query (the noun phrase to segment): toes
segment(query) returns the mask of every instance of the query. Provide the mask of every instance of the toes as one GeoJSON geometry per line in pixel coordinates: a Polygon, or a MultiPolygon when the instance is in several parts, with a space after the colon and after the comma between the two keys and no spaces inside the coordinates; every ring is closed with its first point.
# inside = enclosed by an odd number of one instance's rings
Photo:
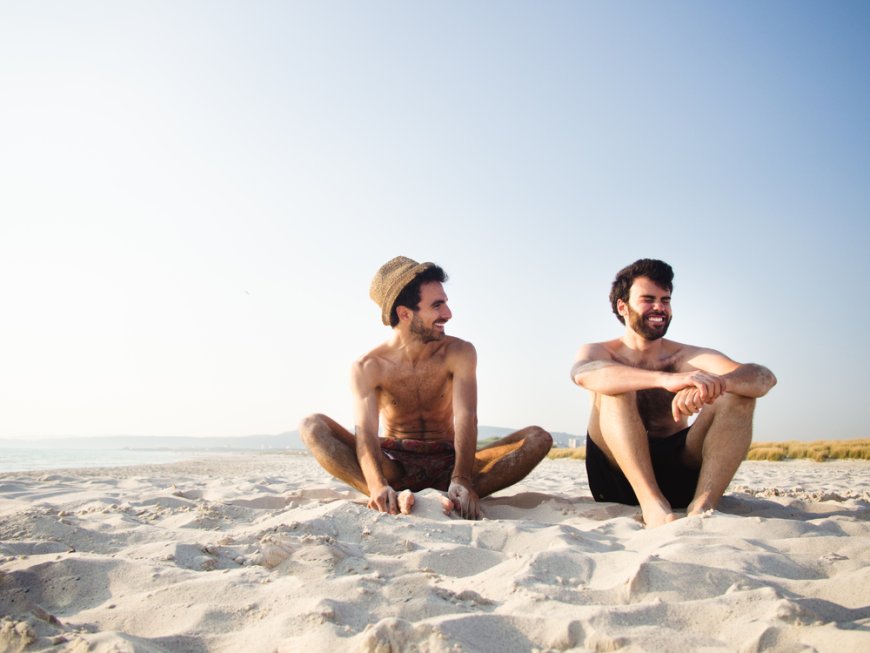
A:
{"type": "Polygon", "coordinates": [[[401,514],[409,514],[415,502],[414,494],[409,490],[403,490],[398,496],[398,502],[401,514]]]}
{"type": "Polygon", "coordinates": [[[454,507],[453,501],[447,497],[442,495],[441,497],[442,509],[445,515],[449,515],[453,511],[454,507]]]}

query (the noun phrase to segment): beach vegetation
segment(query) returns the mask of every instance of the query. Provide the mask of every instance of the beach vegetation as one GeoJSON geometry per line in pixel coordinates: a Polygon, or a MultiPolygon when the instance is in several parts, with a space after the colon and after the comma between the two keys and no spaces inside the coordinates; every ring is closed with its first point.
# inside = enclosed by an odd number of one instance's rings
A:
{"type": "MultiPolygon", "coordinates": [[[[745,459],[760,461],[779,461],[805,459],[810,459],[819,462],[823,462],[827,460],[870,460],[870,439],[856,439],[850,440],[789,441],[777,442],[753,442],[745,459]]],[[[547,456],[552,459],[570,459],[585,460],[585,447],[564,448],[553,448],[547,456]]]]}
{"type": "Polygon", "coordinates": [[[585,460],[586,448],[585,447],[576,447],[554,448],[549,452],[548,457],[552,459],[563,459],[567,458],[570,459],[585,460]]]}
{"type": "Polygon", "coordinates": [[[853,440],[823,440],[806,442],[802,441],[767,442],[753,442],[747,456],[747,460],[766,460],[773,461],[807,459],[823,462],[827,460],[840,460],[847,459],[870,460],[870,439],[855,439],[853,440]]]}

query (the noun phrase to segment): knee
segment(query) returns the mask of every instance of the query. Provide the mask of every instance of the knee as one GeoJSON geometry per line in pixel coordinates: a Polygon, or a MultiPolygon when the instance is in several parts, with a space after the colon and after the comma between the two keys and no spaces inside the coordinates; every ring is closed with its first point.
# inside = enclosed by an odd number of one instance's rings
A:
{"type": "Polygon", "coordinates": [[[317,439],[317,434],[321,432],[326,423],[326,416],[321,414],[312,414],[302,419],[298,428],[303,443],[310,447],[311,442],[317,439]]]}
{"type": "Polygon", "coordinates": [[[726,393],[717,400],[722,404],[717,406],[717,410],[725,410],[733,414],[738,414],[752,416],[756,403],[756,399],[751,397],[747,397],[730,393],[726,393]]]}
{"type": "Polygon", "coordinates": [[[634,414],[638,414],[637,401],[637,394],[634,392],[619,393],[621,394],[610,395],[598,394],[595,399],[595,405],[599,412],[604,415],[613,415],[630,413],[634,414]]]}
{"type": "Polygon", "coordinates": [[[526,437],[527,441],[537,449],[541,450],[543,455],[549,452],[552,446],[553,442],[552,436],[549,432],[538,426],[531,426],[526,429],[527,433],[526,437]]]}
{"type": "Polygon", "coordinates": [[[598,394],[596,397],[596,402],[600,403],[600,405],[626,405],[636,407],[636,392],[625,392],[623,393],[610,395],[606,394],[598,394]]]}

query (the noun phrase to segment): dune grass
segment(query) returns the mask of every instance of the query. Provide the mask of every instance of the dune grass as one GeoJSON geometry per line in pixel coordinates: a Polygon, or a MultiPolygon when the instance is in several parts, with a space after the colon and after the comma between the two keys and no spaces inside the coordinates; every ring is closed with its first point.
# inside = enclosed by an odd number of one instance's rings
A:
{"type": "Polygon", "coordinates": [[[586,452],[586,448],[585,447],[569,448],[552,448],[548,454],[548,458],[555,459],[559,459],[568,458],[572,459],[585,460],[586,452]]]}
{"type": "Polygon", "coordinates": [[[810,459],[822,462],[826,460],[851,459],[870,460],[870,439],[856,439],[852,440],[823,440],[807,442],[803,441],[768,442],[753,442],[747,456],[747,460],[768,460],[775,461],[779,460],[810,459]]]}
{"type": "MultiPolygon", "coordinates": [[[[803,459],[811,459],[817,461],[849,459],[870,460],[870,439],[856,439],[852,440],[822,440],[816,441],[752,442],[746,460],[756,460],[777,461],[803,459]]],[[[547,456],[552,459],[561,459],[566,458],[584,460],[585,456],[585,447],[576,448],[553,448],[547,456]]]]}

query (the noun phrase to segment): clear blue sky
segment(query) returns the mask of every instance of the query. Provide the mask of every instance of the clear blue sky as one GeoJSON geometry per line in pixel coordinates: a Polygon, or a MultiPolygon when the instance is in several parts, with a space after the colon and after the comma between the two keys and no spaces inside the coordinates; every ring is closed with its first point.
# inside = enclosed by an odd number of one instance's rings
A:
{"type": "Polygon", "coordinates": [[[758,439],[868,438],[866,402],[870,210],[870,5],[864,2],[775,2],[437,2],[3,2],[0,13],[0,437],[127,434],[236,435],[290,431],[307,412],[326,412],[351,427],[350,361],[389,335],[367,291],[377,266],[397,254],[439,262],[451,276],[447,289],[454,316],[447,332],[472,341],[479,351],[480,423],[514,428],[535,423],[554,431],[585,433],[589,398],[569,381],[569,368],[578,345],[622,333],[606,299],[614,272],[637,257],[661,257],[676,268],[672,337],[773,368],[780,383],[756,410],[758,439]]]}

